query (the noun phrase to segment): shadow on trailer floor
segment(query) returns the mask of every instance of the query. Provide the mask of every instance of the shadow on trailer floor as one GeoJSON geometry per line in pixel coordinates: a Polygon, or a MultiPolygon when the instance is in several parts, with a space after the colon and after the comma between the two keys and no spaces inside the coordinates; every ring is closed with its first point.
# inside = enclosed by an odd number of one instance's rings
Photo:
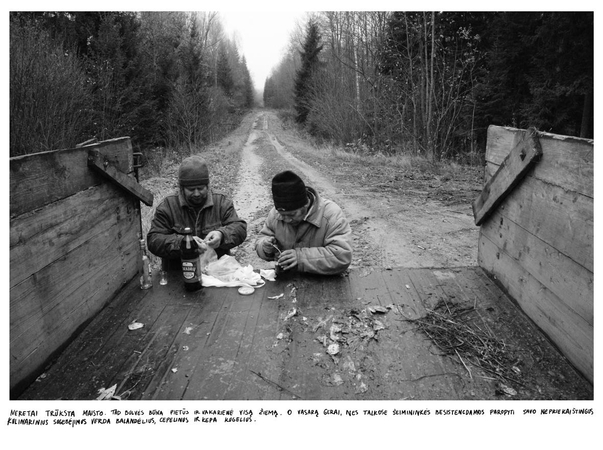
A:
{"type": "Polygon", "coordinates": [[[19,398],[25,400],[60,399],[97,399],[100,390],[116,386],[115,395],[123,400],[153,399],[270,400],[441,400],[534,400],[593,399],[593,386],[578,373],[539,330],[478,267],[447,269],[398,269],[367,272],[354,270],[342,277],[297,276],[269,283],[245,297],[235,288],[206,288],[196,293],[186,293],[177,273],[171,274],[168,285],[160,286],[156,279],[153,289],[141,291],[135,279],[110,303],[19,398]],[[134,321],[145,326],[132,331],[127,327],[134,321]]]}

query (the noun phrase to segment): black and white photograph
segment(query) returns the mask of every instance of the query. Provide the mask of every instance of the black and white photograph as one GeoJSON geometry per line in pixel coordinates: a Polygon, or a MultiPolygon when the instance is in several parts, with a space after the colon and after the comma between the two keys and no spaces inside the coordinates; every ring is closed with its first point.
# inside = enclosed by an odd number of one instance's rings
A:
{"type": "Polygon", "coordinates": [[[55,12],[52,5],[11,4],[5,16],[7,95],[9,257],[7,273],[5,431],[27,448],[59,440],[62,448],[200,446],[283,448],[316,445],[356,448],[390,446],[522,448],[592,447],[596,435],[594,241],[595,5],[579,2],[554,11],[537,4],[458,5],[393,3],[274,5],[197,3],[68,5],[55,12]]]}

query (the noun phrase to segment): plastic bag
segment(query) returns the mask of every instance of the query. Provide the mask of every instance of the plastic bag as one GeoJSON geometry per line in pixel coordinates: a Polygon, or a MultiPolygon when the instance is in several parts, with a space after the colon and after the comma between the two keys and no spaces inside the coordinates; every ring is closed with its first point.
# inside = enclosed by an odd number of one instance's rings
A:
{"type": "Polygon", "coordinates": [[[226,286],[230,287],[241,286],[255,286],[262,283],[262,278],[258,273],[254,272],[251,265],[243,267],[233,256],[225,255],[216,261],[212,261],[207,265],[203,279],[203,286],[226,286]]]}
{"type": "Polygon", "coordinates": [[[214,249],[210,247],[207,247],[207,251],[206,249],[203,253],[202,252],[199,258],[199,265],[200,269],[203,273],[207,271],[207,266],[212,263],[218,260],[217,255],[214,249]]]}
{"type": "Polygon", "coordinates": [[[233,256],[227,255],[221,256],[221,258],[209,263],[206,267],[206,271],[207,275],[213,276],[224,281],[231,281],[233,275],[236,271],[242,267],[240,263],[233,256]]]}

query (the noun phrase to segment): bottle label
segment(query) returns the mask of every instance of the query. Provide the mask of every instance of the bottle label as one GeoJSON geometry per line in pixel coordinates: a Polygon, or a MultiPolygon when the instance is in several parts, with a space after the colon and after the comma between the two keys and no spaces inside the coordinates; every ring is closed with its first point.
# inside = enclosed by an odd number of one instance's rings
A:
{"type": "Polygon", "coordinates": [[[182,261],[182,263],[183,277],[187,280],[192,280],[197,277],[196,276],[196,264],[192,262],[182,261]]]}

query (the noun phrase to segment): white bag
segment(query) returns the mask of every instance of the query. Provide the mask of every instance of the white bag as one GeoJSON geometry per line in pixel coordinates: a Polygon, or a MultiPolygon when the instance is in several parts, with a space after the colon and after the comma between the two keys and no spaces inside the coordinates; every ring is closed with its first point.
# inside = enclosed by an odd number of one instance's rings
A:
{"type": "Polygon", "coordinates": [[[205,271],[202,275],[202,282],[203,286],[231,287],[244,286],[255,286],[262,283],[262,278],[258,273],[254,272],[251,265],[243,267],[233,256],[225,255],[219,259],[211,262],[206,266],[205,271]]]}

